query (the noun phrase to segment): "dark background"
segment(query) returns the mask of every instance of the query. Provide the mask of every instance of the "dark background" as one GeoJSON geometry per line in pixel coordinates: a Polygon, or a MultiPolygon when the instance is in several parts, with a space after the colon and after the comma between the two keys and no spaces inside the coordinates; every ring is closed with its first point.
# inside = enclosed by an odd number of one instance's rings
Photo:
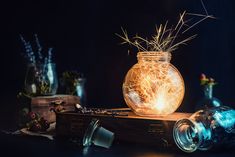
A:
{"type": "MultiPolygon", "coordinates": [[[[131,36],[137,33],[145,37],[150,37],[154,32],[155,26],[164,23],[168,20],[171,25],[176,24],[179,17],[179,13],[185,11],[196,13],[203,13],[203,9],[199,0],[121,0],[71,0],[25,1],[27,0],[15,1],[9,1],[0,4],[0,50],[1,58],[0,62],[1,82],[1,104],[0,115],[2,116],[1,121],[6,123],[14,121],[14,116],[17,107],[16,98],[17,93],[23,88],[24,79],[26,70],[26,63],[22,55],[24,51],[23,46],[19,38],[20,33],[28,40],[33,41],[34,33],[37,33],[42,44],[46,49],[50,46],[54,47],[53,58],[57,65],[57,70],[59,78],[64,70],[76,70],[83,73],[87,79],[86,87],[87,91],[88,105],[96,107],[126,107],[122,94],[122,83],[126,73],[131,66],[136,63],[136,49],[131,49],[129,56],[127,52],[129,48],[128,45],[118,45],[122,41],[114,33],[121,33],[121,27],[125,28],[131,36]]],[[[235,2],[231,0],[204,0],[209,13],[217,17],[217,20],[209,19],[201,23],[188,32],[189,35],[198,34],[197,38],[192,41],[187,46],[182,46],[173,53],[172,63],[176,66],[181,73],[185,81],[186,91],[183,103],[178,110],[192,112],[195,105],[202,95],[202,91],[199,82],[199,75],[203,72],[216,79],[219,83],[215,88],[214,95],[221,100],[224,104],[235,107],[234,97],[235,79],[234,65],[235,57],[234,48],[235,24],[234,20],[235,16],[235,2]]]]}

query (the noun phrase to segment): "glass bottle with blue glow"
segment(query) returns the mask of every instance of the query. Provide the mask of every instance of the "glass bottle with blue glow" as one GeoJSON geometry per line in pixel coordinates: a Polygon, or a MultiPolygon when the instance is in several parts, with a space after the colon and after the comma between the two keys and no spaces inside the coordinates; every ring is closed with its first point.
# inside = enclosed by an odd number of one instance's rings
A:
{"type": "Polygon", "coordinates": [[[213,78],[207,78],[205,74],[201,74],[200,81],[202,83],[200,83],[203,88],[204,94],[203,98],[196,104],[195,111],[197,111],[201,109],[205,109],[213,107],[218,107],[222,105],[221,101],[218,99],[214,97],[213,96],[213,87],[217,84],[213,78]]]}
{"type": "Polygon", "coordinates": [[[189,118],[180,120],[176,122],[173,130],[173,134],[174,140],[176,144],[179,148],[185,152],[190,153],[196,151],[197,149],[202,150],[207,150],[213,147],[224,146],[228,146],[235,147],[235,110],[229,107],[225,106],[221,106],[219,107],[214,107],[209,109],[201,110],[195,113],[189,118]]]}
{"type": "Polygon", "coordinates": [[[76,84],[76,94],[79,98],[80,96],[80,102],[82,106],[86,106],[86,93],[85,86],[86,80],[82,74],[78,79],[77,77],[76,84]]]}

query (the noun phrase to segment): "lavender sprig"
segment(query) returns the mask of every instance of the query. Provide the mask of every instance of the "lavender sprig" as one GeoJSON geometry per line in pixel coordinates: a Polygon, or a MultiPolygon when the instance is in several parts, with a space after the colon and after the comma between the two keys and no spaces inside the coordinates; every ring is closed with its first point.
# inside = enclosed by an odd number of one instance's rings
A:
{"type": "Polygon", "coordinates": [[[27,60],[30,64],[45,64],[45,65],[49,63],[52,63],[52,52],[53,48],[49,48],[48,51],[48,55],[47,57],[43,57],[42,52],[43,49],[39,41],[38,35],[37,34],[33,35],[35,36],[35,40],[37,48],[37,53],[35,54],[32,47],[31,43],[28,40],[27,42],[21,34],[20,37],[20,38],[22,42],[24,45],[25,50],[25,54],[24,55],[27,60]]]}
{"type": "Polygon", "coordinates": [[[52,61],[52,52],[53,48],[49,48],[48,51],[48,63],[51,63],[52,61]]]}
{"type": "Polygon", "coordinates": [[[42,48],[42,47],[39,41],[38,36],[39,35],[35,34],[35,40],[37,45],[38,51],[37,52],[40,62],[43,58],[42,53],[41,54],[42,48]]]}
{"type": "Polygon", "coordinates": [[[24,36],[20,35],[20,38],[24,45],[26,54],[24,56],[28,59],[29,63],[31,63],[35,64],[36,63],[35,54],[34,53],[31,45],[30,42],[26,42],[26,40],[22,37],[24,36]]]}

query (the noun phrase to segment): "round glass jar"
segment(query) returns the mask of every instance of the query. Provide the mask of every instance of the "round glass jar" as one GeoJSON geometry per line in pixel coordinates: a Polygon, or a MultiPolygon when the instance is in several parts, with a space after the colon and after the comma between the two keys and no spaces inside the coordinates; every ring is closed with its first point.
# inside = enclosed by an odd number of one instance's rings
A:
{"type": "Polygon", "coordinates": [[[185,90],[184,82],[182,77],[180,73],[170,62],[171,57],[171,53],[167,52],[139,52],[137,55],[138,62],[130,69],[126,75],[122,88],[125,101],[130,108],[138,115],[143,116],[148,116],[163,115],[173,113],[180,105],[183,99],[185,90]]]}
{"type": "Polygon", "coordinates": [[[25,85],[24,83],[25,90],[28,94],[36,96],[55,95],[57,91],[58,86],[58,82],[55,63],[49,63],[47,64],[30,64],[27,66],[27,70],[25,80],[25,85]]]}

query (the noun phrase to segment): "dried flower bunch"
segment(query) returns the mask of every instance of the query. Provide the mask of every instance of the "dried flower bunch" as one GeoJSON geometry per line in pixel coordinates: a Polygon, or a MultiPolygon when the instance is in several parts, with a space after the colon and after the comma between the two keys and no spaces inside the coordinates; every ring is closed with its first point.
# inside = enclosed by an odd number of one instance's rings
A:
{"type": "Polygon", "coordinates": [[[214,82],[216,81],[212,78],[211,77],[209,78],[204,74],[202,73],[200,76],[200,84],[203,86],[208,86],[206,85],[213,86],[217,84],[217,82],[214,82]]]}
{"type": "Polygon", "coordinates": [[[33,49],[33,47],[30,42],[31,41],[26,41],[22,35],[20,35],[20,38],[23,44],[24,44],[25,52],[24,57],[28,60],[26,61],[30,64],[45,64],[45,65],[52,62],[52,52],[53,48],[49,48],[47,54],[48,52],[48,56],[46,57],[43,56],[42,53],[43,48],[42,47],[39,41],[38,35],[37,34],[33,35],[35,36],[35,40],[37,48],[37,52],[36,53],[33,49]]]}
{"type": "Polygon", "coordinates": [[[76,85],[77,87],[83,78],[84,80],[84,75],[81,73],[76,72],[78,71],[65,71],[64,73],[63,71],[62,77],[60,81],[62,86],[66,87],[65,88],[65,93],[67,94],[74,95],[76,92],[76,85]]]}
{"type": "Polygon", "coordinates": [[[151,37],[151,39],[144,38],[137,35],[132,38],[129,38],[127,31],[122,28],[123,36],[118,34],[115,34],[118,36],[125,41],[121,43],[124,44],[128,44],[138,48],[139,51],[154,51],[171,52],[175,50],[180,46],[178,45],[183,45],[185,44],[196,37],[196,34],[178,41],[177,40],[180,36],[180,34],[183,34],[201,22],[209,18],[216,18],[213,16],[208,14],[207,10],[202,0],[201,1],[201,3],[203,8],[206,14],[202,14],[188,13],[185,11],[181,14],[178,23],[174,26],[168,27],[168,21],[164,24],[160,24],[160,27],[156,26],[155,34],[151,37]],[[191,17],[191,19],[187,19],[188,16],[195,16],[200,17],[202,18],[198,21],[194,22],[193,21],[191,17]],[[193,22],[190,26],[189,22],[193,22]]]}
{"type": "Polygon", "coordinates": [[[43,117],[41,116],[37,113],[31,111],[31,113],[28,108],[24,108],[20,111],[19,115],[20,113],[21,122],[20,124],[22,128],[26,127],[27,129],[27,130],[35,132],[46,132],[49,127],[50,127],[50,123],[43,117]]]}

